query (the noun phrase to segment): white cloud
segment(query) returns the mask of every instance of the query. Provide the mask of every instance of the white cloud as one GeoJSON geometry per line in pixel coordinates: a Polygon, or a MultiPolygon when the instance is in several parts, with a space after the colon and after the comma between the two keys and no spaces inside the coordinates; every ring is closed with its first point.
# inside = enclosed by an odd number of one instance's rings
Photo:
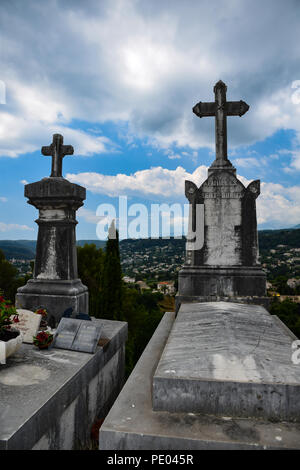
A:
{"type": "Polygon", "coordinates": [[[81,184],[93,193],[103,194],[114,197],[119,195],[136,196],[141,195],[148,198],[157,197],[162,198],[171,197],[184,198],[184,180],[191,179],[198,184],[205,180],[207,173],[207,166],[201,166],[195,170],[192,174],[188,173],[183,167],[179,166],[174,170],[158,167],[154,167],[149,169],[138,171],[130,175],[123,174],[111,175],[105,175],[98,173],[93,173],[67,174],[66,177],[70,182],[81,184]]]}
{"type": "Polygon", "coordinates": [[[0,232],[7,232],[13,230],[32,231],[34,231],[34,229],[25,225],[13,224],[9,224],[1,222],[0,223],[0,232]]]}
{"type": "Polygon", "coordinates": [[[250,157],[246,157],[244,158],[238,158],[232,161],[232,162],[234,165],[235,166],[243,168],[247,168],[260,167],[261,165],[261,160],[258,158],[250,157]]]}
{"type": "Polygon", "coordinates": [[[9,200],[5,197],[0,197],[0,201],[2,202],[6,202],[9,200]]]}
{"type": "MultiPolygon", "coordinates": [[[[213,85],[221,77],[228,85],[228,99],[238,100],[243,99],[250,104],[250,111],[241,119],[235,117],[229,118],[228,129],[230,148],[262,140],[279,129],[294,129],[300,136],[300,106],[294,98],[299,89],[293,88],[300,76],[299,26],[299,2],[252,1],[250,9],[248,1],[224,0],[218,2],[218,9],[211,1],[193,2],[172,1],[172,9],[169,2],[160,2],[117,0],[74,2],[56,1],[47,3],[41,8],[39,2],[28,0],[15,8],[14,3],[4,2],[1,6],[1,41],[3,48],[1,63],[1,80],[6,84],[7,96],[0,117],[1,154],[12,157],[35,150],[46,144],[51,133],[60,131],[70,138],[77,154],[88,155],[109,150],[112,143],[89,132],[71,130],[72,122],[85,120],[93,124],[111,121],[118,123],[125,121],[129,123],[129,131],[163,147],[171,145],[214,148],[214,119],[198,119],[191,111],[198,100],[207,101],[213,100],[213,85]],[[56,25],[47,29],[44,24],[56,25]]],[[[298,159],[293,167],[298,170],[298,159]]]]}
{"type": "MultiPolygon", "coordinates": [[[[199,186],[204,182],[207,177],[207,167],[203,166],[199,167],[192,173],[187,172],[183,167],[179,166],[175,170],[171,170],[160,167],[154,167],[149,169],[136,172],[130,175],[122,174],[118,174],[114,176],[95,173],[68,174],[66,177],[71,181],[85,186],[91,192],[115,197],[122,195],[142,197],[148,200],[167,199],[170,204],[176,201],[186,202],[184,194],[184,184],[185,180],[190,180],[199,186]]],[[[258,224],[268,224],[277,227],[288,227],[299,223],[300,219],[300,186],[293,186],[287,188],[280,184],[261,182],[261,194],[257,200],[257,208],[258,224]]],[[[247,178],[237,175],[241,182],[247,187],[250,182],[247,178]]],[[[91,214],[91,220],[96,222],[96,217],[91,214]]]]}
{"type": "Polygon", "coordinates": [[[83,218],[86,222],[94,224],[96,224],[104,218],[95,214],[97,213],[92,211],[92,210],[82,207],[77,211],[77,215],[79,218],[83,218]]]}
{"type": "Polygon", "coordinates": [[[178,154],[172,154],[167,157],[172,160],[178,159],[181,159],[181,156],[178,154]]]}
{"type": "Polygon", "coordinates": [[[299,170],[300,170],[300,151],[296,152],[294,152],[293,155],[291,165],[292,169],[299,170]]]}
{"type": "Polygon", "coordinates": [[[300,223],[300,186],[294,186],[287,188],[280,184],[268,183],[262,182],[261,187],[261,194],[257,200],[257,208],[258,224],[265,224],[267,223],[271,226],[280,228],[293,226],[300,223]]]}
{"type": "Polygon", "coordinates": [[[14,158],[22,154],[38,150],[49,141],[54,133],[61,133],[64,137],[66,144],[68,139],[75,149],[75,155],[87,156],[107,152],[115,148],[115,146],[106,136],[98,136],[93,133],[89,133],[82,130],[69,127],[72,117],[72,112],[64,103],[65,97],[61,92],[57,92],[58,96],[52,96],[54,92],[51,87],[44,89],[38,84],[30,84],[26,86],[16,80],[10,80],[9,86],[11,101],[0,113],[0,136],[1,140],[0,149],[0,156],[6,156],[14,158]]]}

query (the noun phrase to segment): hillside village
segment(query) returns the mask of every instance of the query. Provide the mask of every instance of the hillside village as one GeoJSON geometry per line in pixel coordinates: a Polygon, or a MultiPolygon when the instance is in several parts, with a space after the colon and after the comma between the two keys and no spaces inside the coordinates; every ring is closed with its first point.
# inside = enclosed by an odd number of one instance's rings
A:
{"type": "MultiPolygon", "coordinates": [[[[135,284],[142,290],[152,290],[152,292],[161,292],[167,295],[175,295],[177,288],[177,278],[178,272],[185,260],[185,239],[150,239],[124,240],[120,242],[120,254],[124,283],[135,284]]],[[[263,231],[259,232],[260,256],[260,261],[267,276],[267,288],[270,295],[279,296],[300,296],[300,228],[292,230],[283,230],[263,231]],[[286,243],[281,243],[283,239],[286,243]]],[[[28,250],[28,242],[24,250],[24,256],[20,257],[20,242],[18,242],[18,249],[16,253],[12,250],[13,241],[9,246],[9,252],[4,242],[0,242],[0,247],[6,255],[7,259],[18,269],[20,277],[32,274],[33,257],[28,254],[35,252],[28,250]]],[[[89,240],[89,243],[101,244],[97,241],[89,240]]],[[[82,240],[77,243],[82,245],[82,240]]]]}

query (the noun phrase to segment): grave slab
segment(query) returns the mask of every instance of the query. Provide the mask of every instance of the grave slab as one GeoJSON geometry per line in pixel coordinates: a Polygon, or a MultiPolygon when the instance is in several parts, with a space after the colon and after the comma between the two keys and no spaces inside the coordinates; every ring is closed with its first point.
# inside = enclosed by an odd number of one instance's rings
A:
{"type": "Polygon", "coordinates": [[[153,409],[157,411],[184,412],[191,412],[244,417],[255,417],[293,421],[300,421],[300,367],[292,362],[292,344],[296,337],[261,306],[224,302],[182,304],[153,378],[153,409]]]}
{"type": "Polygon", "coordinates": [[[172,413],[164,411],[152,411],[152,386],[153,376],[171,330],[174,320],[174,313],[166,313],[133,371],[111,409],[100,429],[99,438],[99,449],[104,451],[113,450],[208,450],[229,450],[300,449],[300,434],[299,423],[279,422],[271,422],[263,419],[237,418],[226,415],[218,416],[196,413],[172,413]]]}

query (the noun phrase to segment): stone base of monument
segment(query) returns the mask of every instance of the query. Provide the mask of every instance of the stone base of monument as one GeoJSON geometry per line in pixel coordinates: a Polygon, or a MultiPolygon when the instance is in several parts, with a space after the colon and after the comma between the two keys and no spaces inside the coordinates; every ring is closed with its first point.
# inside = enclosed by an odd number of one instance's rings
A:
{"type": "Polygon", "coordinates": [[[52,348],[42,351],[29,344],[23,344],[18,352],[7,360],[7,364],[0,367],[0,450],[11,449],[19,450],[34,449],[48,450],[57,449],[69,450],[83,447],[90,443],[90,433],[92,425],[97,418],[104,418],[123,386],[125,362],[125,344],[127,337],[127,324],[123,322],[92,319],[102,324],[102,333],[95,354],[52,348]]]}
{"type": "Polygon", "coordinates": [[[262,305],[268,309],[270,300],[266,295],[266,276],[260,267],[222,266],[184,266],[179,272],[178,281],[178,293],[176,297],[176,303],[179,307],[180,303],[191,302],[224,301],[229,301],[262,305]]]}
{"type": "Polygon", "coordinates": [[[71,307],[73,311],[72,315],[74,316],[79,313],[88,313],[88,302],[89,296],[87,287],[83,285],[80,279],[70,280],[54,280],[30,279],[25,286],[19,288],[16,297],[16,307],[33,311],[40,307],[47,309],[49,320],[53,315],[54,319],[57,324],[65,310],[71,307]]]}
{"type": "Polygon", "coordinates": [[[291,346],[296,337],[275,316],[271,316],[263,307],[225,302],[206,303],[182,305],[175,321],[172,313],[167,312],[105,420],[100,430],[99,448],[103,450],[129,450],[139,449],[161,450],[226,449],[300,449],[300,406],[299,402],[300,382],[299,365],[293,364],[291,346]]]}

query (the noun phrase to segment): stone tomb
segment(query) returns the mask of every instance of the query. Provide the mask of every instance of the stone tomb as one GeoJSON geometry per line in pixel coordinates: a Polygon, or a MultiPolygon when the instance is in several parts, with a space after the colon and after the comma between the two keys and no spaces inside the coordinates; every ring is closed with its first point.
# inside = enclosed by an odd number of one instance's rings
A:
{"type": "Polygon", "coordinates": [[[300,449],[300,406],[299,402],[300,386],[300,365],[293,364],[291,360],[293,342],[296,338],[277,317],[270,315],[263,307],[229,302],[183,303],[174,322],[174,313],[166,313],[100,429],[99,438],[99,450],[192,450],[199,449],[203,450],[300,449]]]}
{"type": "Polygon", "coordinates": [[[90,323],[102,326],[100,344],[94,354],[60,349],[39,350],[31,345],[23,343],[18,352],[8,358],[6,365],[2,365],[0,369],[0,450],[25,450],[29,449],[46,450],[70,450],[90,445],[90,433],[93,422],[98,418],[104,418],[123,385],[125,366],[125,342],[127,338],[127,324],[123,322],[93,319],[90,323]]]}
{"type": "Polygon", "coordinates": [[[300,368],[291,361],[292,350],[291,346],[293,338],[290,332],[285,330],[275,317],[270,315],[263,307],[236,303],[212,302],[208,303],[183,304],[181,307],[153,378],[153,409],[162,411],[189,412],[246,417],[252,416],[274,420],[300,421],[300,368]]]}
{"type": "Polygon", "coordinates": [[[42,315],[33,312],[28,310],[21,309],[17,309],[18,316],[19,322],[15,326],[22,332],[23,338],[23,343],[33,343],[33,336],[37,336],[36,335],[39,329],[42,318],[42,315]]]}

